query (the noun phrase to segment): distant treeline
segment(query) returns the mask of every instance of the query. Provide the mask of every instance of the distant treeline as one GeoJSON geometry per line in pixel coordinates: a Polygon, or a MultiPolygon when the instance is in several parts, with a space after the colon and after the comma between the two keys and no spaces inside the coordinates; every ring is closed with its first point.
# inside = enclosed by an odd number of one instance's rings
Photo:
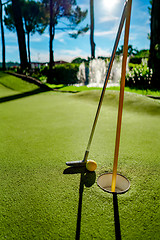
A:
{"type": "MultiPolygon", "coordinates": [[[[6,68],[15,67],[13,66],[17,67],[20,66],[20,63],[16,62],[12,62],[10,61],[6,63],[6,68]]],[[[2,62],[0,62],[0,68],[2,68],[2,62]]]]}

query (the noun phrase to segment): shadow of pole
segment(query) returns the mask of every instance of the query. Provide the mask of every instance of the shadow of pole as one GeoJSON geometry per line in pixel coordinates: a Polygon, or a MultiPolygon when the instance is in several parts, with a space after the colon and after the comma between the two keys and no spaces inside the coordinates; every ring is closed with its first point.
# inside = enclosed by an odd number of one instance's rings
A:
{"type": "Polygon", "coordinates": [[[80,179],[79,192],[79,199],[78,208],[77,219],[76,234],[75,239],[78,240],[80,239],[81,226],[82,208],[83,196],[84,186],[89,187],[90,187],[95,183],[96,177],[96,173],[94,171],[92,172],[87,171],[85,167],[70,167],[66,169],[65,169],[63,173],[64,174],[76,174],[80,173],[81,175],[80,179]]]}
{"type": "Polygon", "coordinates": [[[81,173],[80,183],[79,190],[79,202],[78,206],[77,221],[76,236],[76,238],[74,239],[79,240],[80,238],[81,222],[82,206],[82,202],[84,187],[84,173],[81,173]]]}
{"type": "Polygon", "coordinates": [[[114,213],[115,230],[115,234],[116,240],[121,240],[121,236],[120,223],[119,217],[118,204],[117,195],[115,192],[113,195],[113,199],[114,213]]]}

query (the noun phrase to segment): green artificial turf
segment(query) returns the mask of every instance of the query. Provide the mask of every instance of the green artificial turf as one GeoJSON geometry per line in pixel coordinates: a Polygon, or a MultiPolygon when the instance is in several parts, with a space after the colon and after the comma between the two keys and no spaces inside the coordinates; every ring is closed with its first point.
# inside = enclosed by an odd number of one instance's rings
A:
{"type": "Polygon", "coordinates": [[[29,83],[25,81],[23,81],[19,78],[10,75],[0,71],[0,84],[8,89],[15,91],[13,92],[17,91],[20,92],[24,92],[36,89],[39,88],[36,85],[29,83]]]}
{"type": "MultiPolygon", "coordinates": [[[[107,91],[101,111],[88,158],[96,160],[98,166],[95,172],[82,174],[66,170],[65,162],[82,159],[86,148],[91,128],[94,118],[101,90],[89,91],[77,93],[44,92],[36,88],[39,94],[34,93],[35,89],[33,85],[19,89],[10,86],[10,75],[5,81],[1,76],[0,81],[4,85],[0,85],[0,110],[1,114],[0,121],[1,130],[0,137],[0,239],[48,239],[75,239],[77,228],[77,239],[115,239],[115,228],[113,198],[111,194],[103,192],[96,184],[97,179],[103,172],[112,172],[116,129],[118,97],[118,91],[107,91]],[[79,223],[81,223],[81,230],[79,231],[79,223]],[[80,179],[83,180],[80,186],[80,179]]],[[[118,172],[127,177],[131,183],[131,189],[126,193],[118,196],[118,209],[122,239],[142,239],[160,239],[160,226],[159,222],[160,212],[159,184],[160,156],[159,148],[160,130],[160,101],[151,99],[137,94],[126,93],[125,97],[118,168],[118,172]]],[[[18,84],[19,80],[23,86],[24,82],[15,78],[18,84]]]]}
{"type": "MultiPolygon", "coordinates": [[[[75,85],[71,85],[65,86],[67,85],[61,84],[58,85],[46,83],[46,85],[53,89],[56,89],[63,92],[78,92],[94,90],[99,90],[103,89],[99,87],[95,87],[79,86],[79,87],[75,85]]],[[[139,89],[133,88],[125,87],[125,92],[129,92],[144,95],[148,95],[153,96],[160,97],[160,91],[156,90],[143,89],[139,89]]],[[[120,89],[120,87],[116,86],[110,86],[105,90],[114,90],[119,91],[120,89]]]]}

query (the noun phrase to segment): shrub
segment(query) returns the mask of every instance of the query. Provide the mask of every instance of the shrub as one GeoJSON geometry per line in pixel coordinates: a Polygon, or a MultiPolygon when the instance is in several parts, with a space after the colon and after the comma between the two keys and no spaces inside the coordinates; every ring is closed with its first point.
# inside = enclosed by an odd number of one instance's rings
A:
{"type": "MultiPolygon", "coordinates": [[[[65,85],[78,83],[77,74],[79,70],[79,64],[75,63],[67,63],[63,64],[56,65],[53,67],[52,76],[52,82],[50,83],[57,84],[65,84],[65,85]]],[[[49,66],[42,66],[40,70],[40,75],[44,77],[44,76],[48,78],[49,76],[49,66]]]]}
{"type": "Polygon", "coordinates": [[[129,63],[128,66],[131,71],[133,68],[139,67],[139,64],[129,63]]]}
{"type": "Polygon", "coordinates": [[[46,65],[42,66],[41,65],[40,71],[41,75],[43,75],[48,77],[49,67],[50,66],[44,66],[46,65]]]}
{"type": "Polygon", "coordinates": [[[69,63],[65,64],[61,64],[54,67],[53,68],[53,83],[56,84],[65,84],[65,85],[69,84],[73,84],[78,83],[77,74],[77,73],[79,69],[79,64],[72,64],[69,63]]]}
{"type": "Polygon", "coordinates": [[[78,63],[79,64],[83,62],[86,62],[87,60],[83,58],[77,57],[79,58],[75,58],[72,62],[73,63],[78,63]]]}
{"type": "Polygon", "coordinates": [[[138,57],[134,56],[130,58],[130,63],[137,64],[141,64],[142,57],[138,57]]]}
{"type": "Polygon", "coordinates": [[[151,88],[151,81],[153,72],[151,68],[150,70],[146,65],[144,67],[141,63],[141,65],[137,65],[134,67],[127,73],[126,78],[126,86],[130,87],[134,87],[138,88],[145,89],[151,88]]]}
{"type": "Polygon", "coordinates": [[[42,83],[46,83],[47,81],[47,77],[45,76],[40,76],[39,79],[42,83]]]}

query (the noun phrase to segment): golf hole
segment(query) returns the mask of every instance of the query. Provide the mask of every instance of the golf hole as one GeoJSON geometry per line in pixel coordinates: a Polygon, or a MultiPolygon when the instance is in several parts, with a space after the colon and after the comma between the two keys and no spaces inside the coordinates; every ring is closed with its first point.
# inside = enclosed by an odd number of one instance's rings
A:
{"type": "Polygon", "coordinates": [[[113,192],[111,191],[112,179],[112,173],[106,173],[102,174],[102,175],[98,177],[97,182],[98,186],[103,190],[109,193],[115,193],[120,194],[124,193],[128,191],[130,187],[130,183],[128,179],[122,175],[121,174],[117,174],[116,179],[116,185],[115,192],[113,192]]]}

